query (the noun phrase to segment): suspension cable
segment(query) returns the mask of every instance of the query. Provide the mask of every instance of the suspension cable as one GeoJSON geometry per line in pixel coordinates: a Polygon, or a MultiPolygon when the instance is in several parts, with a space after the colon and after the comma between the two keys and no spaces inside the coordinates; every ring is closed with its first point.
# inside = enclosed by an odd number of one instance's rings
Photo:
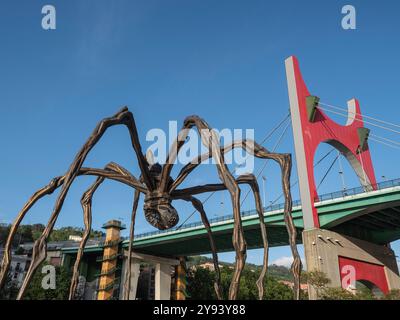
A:
{"type": "Polygon", "coordinates": [[[334,109],[347,112],[354,115],[358,115],[364,118],[366,118],[380,123],[396,127],[400,128],[400,125],[395,124],[390,122],[379,119],[363,114],[362,114],[348,110],[348,108],[345,108],[332,105],[321,102],[319,102],[319,104],[334,109]]]}
{"type": "Polygon", "coordinates": [[[316,189],[317,189],[318,192],[318,190],[321,185],[324,181],[327,176],[333,167],[335,163],[338,159],[340,154],[338,154],[335,158],[333,162],[331,164],[327,171],[321,180],[316,189]]]}
{"type": "MultiPolygon", "coordinates": [[[[389,147],[396,149],[400,149],[400,142],[373,134],[370,134],[370,135],[369,139],[375,142],[377,142],[389,147]],[[377,139],[381,139],[385,141],[382,141],[377,139]]],[[[399,134],[400,134],[400,131],[380,125],[367,121],[356,118],[353,119],[356,121],[363,122],[379,128],[399,134]]],[[[348,113],[350,113],[362,116],[366,118],[372,119],[378,122],[386,124],[397,127],[400,127],[399,125],[367,116],[359,114],[354,112],[348,111],[348,113]]],[[[342,116],[348,119],[348,115],[346,114],[341,113],[319,106],[319,108],[325,111],[342,116]]],[[[345,110],[341,108],[320,102],[320,105],[322,105],[337,109],[338,110],[345,110]]]]}
{"type": "MultiPolygon", "coordinates": [[[[265,137],[261,142],[260,145],[262,145],[279,129],[290,117],[290,112],[288,112],[288,113],[283,119],[283,120],[278,123],[265,137]]],[[[176,229],[177,230],[181,229],[184,224],[198,211],[195,209],[176,229]]],[[[215,191],[214,191],[210,193],[202,203],[203,205],[217,192],[215,191]]],[[[234,172],[238,169],[239,165],[238,165],[234,168],[233,172],[234,172]]],[[[250,155],[247,155],[245,159],[248,159],[246,158],[250,155]]],[[[288,127],[286,127],[285,132],[287,128],[288,127]]]]}
{"type": "MultiPolygon", "coordinates": [[[[326,158],[335,150],[337,149],[333,148],[328,152],[315,163],[317,164],[314,164],[313,168],[315,168],[326,158]]],[[[278,197],[273,201],[272,201],[268,207],[272,209],[272,206],[283,197],[284,194],[282,192],[279,197],[278,197]]],[[[295,182],[289,186],[292,188],[298,184],[299,182],[299,178],[297,178],[295,182]]]]}
{"type": "Polygon", "coordinates": [[[384,140],[393,144],[398,145],[400,146],[400,142],[390,139],[383,137],[370,133],[369,137],[370,136],[375,137],[375,138],[384,140]]]}
{"type": "Polygon", "coordinates": [[[372,137],[369,137],[369,140],[379,143],[386,146],[390,147],[394,149],[400,150],[400,147],[384,142],[379,140],[372,137]]]}
{"type": "MultiPolygon", "coordinates": [[[[288,120],[290,116],[290,111],[283,120],[273,129],[267,135],[261,142],[260,145],[263,145],[278,129],[288,120]]],[[[236,165],[232,171],[232,174],[236,172],[236,171],[240,166],[241,165],[236,165]]],[[[248,153],[243,161],[244,162],[247,160],[250,155],[248,153]]]]}
{"type": "Polygon", "coordinates": [[[338,151],[339,157],[338,161],[339,165],[339,174],[341,178],[342,186],[344,191],[348,189],[347,188],[345,182],[344,172],[342,164],[341,157],[342,155],[340,151],[338,151]]]}
{"type": "MultiPolygon", "coordinates": [[[[289,121],[284,129],[284,130],[278,139],[273,148],[270,152],[274,153],[281,142],[289,127],[291,123],[291,121],[289,121]]],[[[270,159],[266,159],[264,164],[263,166],[256,176],[256,180],[257,179],[261,176],[267,165],[270,159]]],[[[252,190],[248,190],[241,203],[241,207],[247,198],[251,191],[252,190]]]]}
{"type": "MultiPolygon", "coordinates": [[[[356,118],[354,118],[354,121],[362,122],[379,128],[389,131],[399,134],[400,134],[400,131],[396,130],[374,123],[356,118]]],[[[328,112],[342,116],[343,116],[348,119],[348,115],[328,109],[320,106],[317,108],[319,108],[327,112],[328,112]]]]}
{"type": "Polygon", "coordinates": [[[288,113],[284,119],[273,129],[270,132],[261,142],[260,145],[263,145],[273,134],[274,133],[288,120],[290,116],[290,112],[288,112],[288,113]]]}

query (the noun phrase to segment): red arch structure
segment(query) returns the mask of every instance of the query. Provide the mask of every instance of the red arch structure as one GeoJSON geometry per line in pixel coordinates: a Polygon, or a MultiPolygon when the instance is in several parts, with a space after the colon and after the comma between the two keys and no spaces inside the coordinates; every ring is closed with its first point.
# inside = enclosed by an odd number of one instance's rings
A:
{"type": "MultiPolygon", "coordinates": [[[[365,280],[375,285],[386,295],[389,291],[388,284],[384,268],[384,266],[365,262],[345,257],[339,257],[339,261],[340,275],[342,283],[347,274],[346,271],[349,266],[353,267],[356,271],[354,275],[354,281],[360,281],[365,280]]],[[[346,289],[342,284],[342,288],[346,289]]]]}
{"type": "Polygon", "coordinates": [[[319,143],[328,143],[340,151],[347,159],[358,176],[361,183],[366,190],[372,190],[376,188],[376,181],[369,149],[367,142],[369,131],[364,125],[358,100],[354,99],[348,101],[348,117],[346,125],[342,126],[329,118],[319,107],[319,98],[310,94],[301,74],[297,57],[291,56],[285,62],[290,104],[293,132],[302,206],[304,226],[305,230],[320,227],[318,215],[314,203],[319,201],[314,176],[314,156],[319,143]]]}

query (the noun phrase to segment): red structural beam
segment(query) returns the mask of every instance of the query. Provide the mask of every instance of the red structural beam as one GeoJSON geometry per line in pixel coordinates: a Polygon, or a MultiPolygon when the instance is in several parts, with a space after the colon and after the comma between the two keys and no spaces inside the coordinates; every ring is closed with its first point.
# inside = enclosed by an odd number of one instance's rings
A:
{"type": "Polygon", "coordinates": [[[311,95],[303,79],[297,58],[293,56],[286,60],[286,65],[293,131],[295,144],[297,166],[299,177],[301,198],[303,207],[303,217],[306,230],[319,226],[319,218],[314,203],[318,201],[318,196],[314,174],[314,158],[316,150],[321,143],[328,143],[340,151],[350,163],[358,176],[362,185],[367,189],[376,189],[376,181],[367,140],[369,131],[364,125],[358,100],[354,99],[348,101],[349,112],[346,125],[340,125],[328,117],[319,106],[319,98],[311,95]]]}

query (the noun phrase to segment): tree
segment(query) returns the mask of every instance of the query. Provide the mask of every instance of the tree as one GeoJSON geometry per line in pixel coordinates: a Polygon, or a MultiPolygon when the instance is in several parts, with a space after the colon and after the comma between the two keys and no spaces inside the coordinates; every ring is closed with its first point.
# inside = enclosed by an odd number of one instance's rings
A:
{"type": "Polygon", "coordinates": [[[400,290],[398,289],[394,289],[396,290],[392,290],[383,297],[384,300],[400,300],[400,290]]]}
{"type": "Polygon", "coordinates": [[[266,282],[266,287],[264,299],[271,300],[292,300],[293,298],[293,290],[285,284],[281,283],[274,278],[269,276],[268,275],[266,282]]]}
{"type": "Polygon", "coordinates": [[[356,300],[376,300],[377,298],[372,291],[372,290],[365,285],[361,283],[357,283],[355,295],[354,296],[356,300]]]}
{"type": "Polygon", "coordinates": [[[42,284],[42,280],[45,275],[41,273],[42,268],[47,263],[43,263],[37,270],[33,277],[27,290],[24,297],[25,300],[66,300],[68,299],[70,283],[71,274],[63,267],[57,266],[55,267],[56,273],[56,289],[43,289],[42,284]]]}
{"type": "Polygon", "coordinates": [[[0,224],[0,247],[3,246],[6,241],[8,234],[10,230],[10,226],[6,224],[0,224]]]}
{"type": "Polygon", "coordinates": [[[324,300],[359,300],[356,295],[355,295],[348,291],[342,288],[322,288],[324,289],[320,291],[319,295],[319,299],[324,300]]]}
{"type": "Polygon", "coordinates": [[[331,282],[324,272],[318,271],[312,271],[308,272],[303,272],[302,275],[302,280],[306,282],[313,287],[316,291],[318,296],[320,296],[321,292],[325,289],[326,289],[327,285],[331,282]]]}
{"type": "Polygon", "coordinates": [[[277,279],[292,281],[293,279],[293,275],[290,270],[290,269],[284,266],[279,266],[274,264],[269,266],[268,267],[268,275],[272,276],[277,279]]]}
{"type": "MultiPolygon", "coordinates": [[[[340,288],[328,287],[331,281],[327,277],[325,273],[318,271],[313,271],[311,272],[306,272],[302,275],[303,279],[307,281],[317,292],[318,299],[325,300],[376,300],[377,298],[373,293],[370,288],[360,282],[357,282],[357,287],[354,293],[339,287],[340,288]]],[[[393,297],[395,297],[397,293],[393,293],[393,297]]]]}
{"type": "MultiPolygon", "coordinates": [[[[82,236],[83,234],[83,230],[82,228],[67,226],[69,227],[61,227],[63,228],[53,230],[50,236],[50,240],[48,241],[63,241],[68,240],[70,235],[78,236],[82,236]]],[[[100,238],[106,235],[101,231],[91,230],[89,238],[100,238]]]]}
{"type": "Polygon", "coordinates": [[[0,289],[0,300],[12,300],[16,298],[18,291],[18,289],[15,283],[12,281],[11,274],[8,274],[6,281],[2,289],[0,289]]]}
{"type": "Polygon", "coordinates": [[[30,225],[21,225],[19,228],[18,232],[21,236],[21,242],[33,242],[32,231],[32,226],[30,225]]]}
{"type": "Polygon", "coordinates": [[[33,241],[35,241],[39,238],[43,231],[44,231],[45,227],[43,224],[33,224],[32,227],[32,235],[33,241]]]}
{"type": "MultiPolygon", "coordinates": [[[[195,300],[212,299],[216,299],[214,288],[214,282],[215,272],[201,268],[192,268],[189,273],[187,290],[191,299],[195,300]]],[[[238,298],[242,300],[258,300],[258,289],[256,285],[256,282],[259,276],[259,268],[255,270],[246,266],[242,273],[238,298]]],[[[286,285],[279,282],[275,277],[267,276],[265,280],[265,288],[264,299],[273,300],[289,300],[293,299],[293,290],[286,285]]],[[[221,285],[224,298],[228,297],[229,288],[234,270],[226,266],[221,268],[221,285]]]]}
{"type": "Polygon", "coordinates": [[[309,300],[309,298],[308,291],[304,290],[300,290],[300,300],[309,300]]]}
{"type": "Polygon", "coordinates": [[[195,269],[191,269],[188,274],[188,282],[187,291],[190,295],[190,299],[197,300],[205,300],[209,299],[212,300],[216,299],[215,291],[213,286],[214,278],[215,273],[207,269],[201,268],[197,268],[195,269]]]}
{"type": "MultiPolygon", "coordinates": [[[[31,225],[20,225],[14,238],[12,245],[14,248],[21,244],[29,242],[33,242],[37,240],[40,236],[45,228],[44,224],[35,224],[31,225]]],[[[63,241],[68,240],[70,235],[83,236],[83,228],[74,227],[68,226],[70,227],[63,227],[59,229],[54,229],[50,235],[49,241],[63,241]]],[[[6,241],[10,231],[12,225],[6,224],[0,224],[0,247],[4,245],[6,241]]],[[[104,232],[96,230],[91,230],[90,234],[90,238],[100,238],[105,236],[104,232]]]]}

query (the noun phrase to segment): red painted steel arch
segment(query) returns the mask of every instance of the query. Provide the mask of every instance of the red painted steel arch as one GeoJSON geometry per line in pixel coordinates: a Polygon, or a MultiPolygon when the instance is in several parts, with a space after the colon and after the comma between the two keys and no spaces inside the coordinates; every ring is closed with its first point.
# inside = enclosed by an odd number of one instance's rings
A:
{"type": "Polygon", "coordinates": [[[350,163],[358,176],[362,185],[368,190],[376,189],[376,181],[370,153],[367,142],[364,146],[360,146],[360,134],[359,129],[364,127],[364,125],[358,100],[353,99],[348,102],[349,113],[346,125],[341,125],[329,118],[319,106],[317,99],[311,117],[310,114],[310,102],[307,103],[307,99],[312,99],[311,95],[303,79],[297,58],[293,56],[286,60],[286,68],[287,72],[292,121],[296,152],[296,158],[298,166],[299,178],[308,181],[300,181],[301,195],[302,204],[306,209],[303,214],[307,214],[307,208],[312,210],[312,226],[305,221],[305,228],[315,227],[319,227],[319,220],[317,211],[314,205],[318,200],[317,190],[314,175],[314,155],[319,144],[324,143],[328,143],[340,151],[350,163]]]}
{"type": "MultiPolygon", "coordinates": [[[[348,274],[348,265],[354,268],[355,272],[354,277],[355,275],[354,281],[360,281],[365,280],[370,282],[375,285],[385,294],[389,293],[389,288],[387,279],[383,265],[379,265],[365,262],[356,260],[349,258],[343,257],[339,257],[339,263],[341,279],[342,281],[348,274]]],[[[343,288],[343,282],[342,285],[343,288]]]]}

